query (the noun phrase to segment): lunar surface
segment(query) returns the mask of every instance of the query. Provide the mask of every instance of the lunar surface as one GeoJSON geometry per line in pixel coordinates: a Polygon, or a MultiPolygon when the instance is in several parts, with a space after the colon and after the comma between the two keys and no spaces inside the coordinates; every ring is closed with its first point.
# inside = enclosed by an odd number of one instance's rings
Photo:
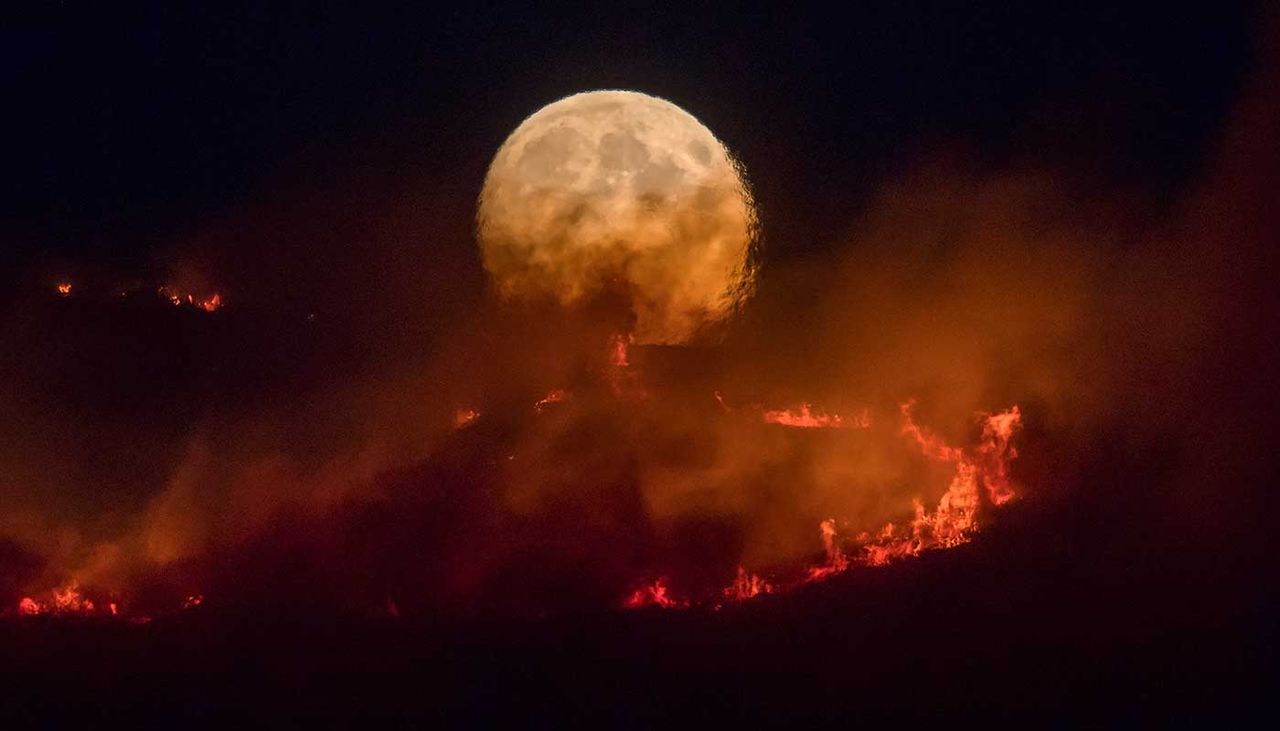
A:
{"type": "Polygon", "coordinates": [[[734,158],[711,132],[690,114],[666,100],[631,91],[592,91],[569,96],[544,107],[523,121],[499,149],[488,170],[477,213],[477,234],[485,267],[500,293],[507,298],[554,299],[569,307],[608,291],[620,293],[634,314],[633,336],[638,343],[675,344],[696,340],[732,314],[753,291],[752,251],[758,226],[750,191],[734,158]]]}

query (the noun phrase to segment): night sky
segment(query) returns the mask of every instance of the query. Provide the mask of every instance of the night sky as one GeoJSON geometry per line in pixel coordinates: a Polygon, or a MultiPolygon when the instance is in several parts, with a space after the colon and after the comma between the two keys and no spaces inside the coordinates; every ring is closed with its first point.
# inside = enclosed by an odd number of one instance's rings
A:
{"type": "Polygon", "coordinates": [[[637,2],[573,12],[519,3],[466,10],[409,5],[221,3],[207,8],[156,2],[109,8],[71,2],[24,8],[4,29],[2,60],[6,107],[3,237],[10,279],[55,256],[145,271],[154,253],[229,211],[325,181],[358,186],[362,176],[397,181],[429,177],[461,193],[476,194],[491,152],[525,115],[562,95],[591,88],[630,88],[665,97],[692,111],[741,157],[752,177],[770,235],[767,257],[789,257],[809,253],[856,209],[876,180],[921,156],[952,153],[986,166],[1050,166],[1093,180],[1138,187],[1158,201],[1198,172],[1205,145],[1222,120],[1253,57],[1255,11],[1236,3],[1150,4],[1072,3],[1048,10],[1038,4],[858,3],[839,10],[761,7],[732,10],[695,3],[668,10],[637,2]]]}

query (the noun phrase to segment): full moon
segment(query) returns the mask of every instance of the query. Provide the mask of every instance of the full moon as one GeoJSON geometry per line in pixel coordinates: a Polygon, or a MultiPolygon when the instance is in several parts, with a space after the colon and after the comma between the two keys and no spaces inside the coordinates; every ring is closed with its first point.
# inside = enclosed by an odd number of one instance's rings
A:
{"type": "Polygon", "coordinates": [[[569,306],[609,290],[621,292],[633,311],[636,343],[675,344],[692,341],[736,311],[753,289],[752,251],[758,226],[751,194],[739,165],[722,143],[691,114],[663,99],[632,91],[593,91],[572,95],[543,107],[521,123],[500,147],[488,169],[477,212],[477,235],[485,269],[504,298],[553,299],[569,306]]]}

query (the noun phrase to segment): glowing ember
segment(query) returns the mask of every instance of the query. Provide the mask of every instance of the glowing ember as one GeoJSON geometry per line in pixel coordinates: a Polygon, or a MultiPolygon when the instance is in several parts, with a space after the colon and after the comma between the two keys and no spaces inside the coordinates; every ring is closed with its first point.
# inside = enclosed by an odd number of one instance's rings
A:
{"type": "Polygon", "coordinates": [[[220,309],[224,304],[219,292],[206,297],[199,297],[191,293],[183,293],[172,285],[162,285],[157,291],[159,295],[175,306],[191,306],[204,311],[212,313],[220,309]]]}
{"type": "Polygon", "coordinates": [[[71,294],[73,287],[72,283],[68,282],[57,283],[57,291],[61,296],[65,297],[71,294]]]}
{"type": "Polygon", "coordinates": [[[562,389],[557,389],[550,392],[544,397],[535,403],[534,407],[536,411],[540,412],[549,405],[561,402],[567,397],[566,391],[562,389]]]}
{"type": "Polygon", "coordinates": [[[197,594],[187,595],[187,598],[183,601],[182,609],[192,609],[199,606],[203,603],[204,599],[203,595],[197,594]]]}
{"type": "Polygon", "coordinates": [[[869,411],[865,409],[855,417],[847,419],[837,414],[828,414],[813,411],[811,405],[804,402],[798,409],[790,410],[772,410],[764,412],[763,419],[766,423],[770,423],[797,428],[857,428],[864,429],[870,427],[870,418],[869,411]]]}
{"type": "Polygon", "coordinates": [[[849,568],[850,562],[841,547],[837,539],[837,532],[834,519],[826,519],[820,523],[820,533],[825,553],[827,558],[824,564],[808,568],[806,581],[819,581],[837,573],[843,572],[849,568]]]}
{"type": "Polygon", "coordinates": [[[480,416],[480,412],[473,409],[459,409],[455,411],[454,419],[455,427],[460,429],[470,425],[480,416]]]}
{"type": "Polygon", "coordinates": [[[22,615],[57,614],[94,614],[97,610],[94,602],[84,597],[80,592],[77,584],[73,582],[63,587],[53,590],[47,601],[41,601],[29,596],[21,599],[18,605],[18,613],[22,615]]]}

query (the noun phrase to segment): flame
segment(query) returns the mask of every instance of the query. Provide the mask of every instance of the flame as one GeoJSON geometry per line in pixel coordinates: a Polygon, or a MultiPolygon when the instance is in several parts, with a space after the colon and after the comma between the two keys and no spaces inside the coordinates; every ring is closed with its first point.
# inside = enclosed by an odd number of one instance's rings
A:
{"type": "Polygon", "coordinates": [[[61,296],[65,297],[71,294],[73,287],[72,283],[68,282],[61,282],[56,285],[57,291],[61,296]]]}
{"type": "Polygon", "coordinates": [[[735,581],[723,590],[723,595],[730,601],[741,601],[753,598],[762,594],[772,593],[774,587],[761,576],[749,572],[742,566],[738,566],[735,581]]]}
{"type": "Polygon", "coordinates": [[[567,398],[567,392],[562,389],[557,389],[552,391],[535,403],[534,407],[535,411],[540,412],[549,405],[561,402],[567,398]]]}
{"type": "MultiPolygon", "coordinates": [[[[72,581],[61,587],[53,589],[46,594],[43,599],[31,596],[22,597],[16,607],[17,615],[34,616],[40,615],[93,617],[108,620],[126,621],[131,624],[140,625],[150,623],[153,619],[147,615],[126,613],[118,602],[112,601],[100,605],[84,595],[77,582],[72,581]]],[[[179,608],[183,610],[192,609],[201,605],[205,599],[202,594],[193,593],[187,595],[179,608]]]]}
{"type": "Polygon", "coordinates": [[[665,579],[659,578],[650,584],[639,587],[624,602],[624,608],[634,609],[649,606],[655,606],[663,608],[682,608],[690,606],[690,601],[674,598],[670,595],[665,579]]]}
{"type": "Polygon", "coordinates": [[[19,614],[26,615],[55,614],[93,614],[98,610],[94,602],[81,594],[78,584],[74,581],[63,587],[53,589],[48,601],[41,601],[29,596],[24,597],[19,601],[17,609],[19,614]]]}
{"type": "MultiPolygon", "coordinates": [[[[916,443],[926,459],[955,465],[955,473],[935,509],[930,513],[919,498],[913,500],[913,517],[906,523],[888,523],[873,536],[866,533],[857,536],[855,543],[860,550],[850,555],[842,544],[834,517],[819,523],[819,533],[825,555],[823,563],[808,567],[801,578],[788,584],[779,584],[749,573],[740,565],[734,582],[720,592],[728,602],[743,601],[796,586],[821,581],[859,565],[875,567],[933,550],[950,548],[968,542],[978,527],[977,515],[985,497],[994,506],[1004,505],[1016,497],[1009,473],[1009,464],[1018,454],[1010,443],[1021,424],[1021,413],[1016,405],[1005,412],[982,415],[982,434],[977,446],[969,451],[949,444],[917,424],[913,416],[914,402],[909,401],[900,405],[903,422],[901,433],[916,443]]],[[[626,608],[653,606],[668,608],[686,608],[694,605],[690,599],[672,596],[663,578],[633,591],[622,604],[626,608]]],[[[803,416],[814,417],[807,404],[802,410],[803,416]]],[[[775,414],[792,412],[765,412],[775,414]]]]}
{"type": "Polygon", "coordinates": [[[854,417],[847,419],[837,414],[829,414],[813,411],[810,403],[802,403],[798,409],[778,410],[765,411],[762,418],[764,422],[797,428],[855,428],[862,429],[869,428],[871,424],[869,410],[865,409],[854,417]]]}
{"type": "Polygon", "coordinates": [[[175,306],[187,305],[211,313],[220,309],[224,304],[220,294],[216,292],[207,297],[198,297],[192,293],[184,293],[175,286],[166,284],[161,286],[157,290],[158,294],[175,306]]]}
{"type": "Polygon", "coordinates": [[[480,416],[480,412],[476,410],[467,408],[460,408],[455,411],[454,418],[455,428],[460,429],[467,427],[472,423],[480,416]]]}
{"type": "Polygon", "coordinates": [[[629,345],[633,338],[629,335],[623,335],[619,334],[614,336],[612,340],[610,354],[610,364],[615,367],[629,367],[628,357],[629,345]]]}

